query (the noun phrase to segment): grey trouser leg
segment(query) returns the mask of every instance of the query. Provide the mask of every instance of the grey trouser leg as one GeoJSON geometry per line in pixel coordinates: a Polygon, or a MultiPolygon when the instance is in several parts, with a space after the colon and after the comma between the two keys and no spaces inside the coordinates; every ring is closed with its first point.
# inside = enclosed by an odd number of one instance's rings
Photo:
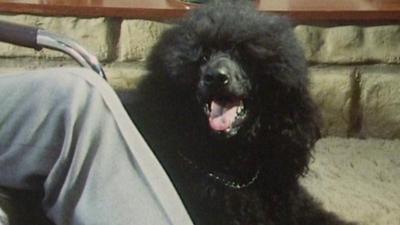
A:
{"type": "Polygon", "coordinates": [[[43,207],[48,217],[57,225],[71,224],[96,225],[156,225],[161,224],[188,225],[192,223],[169,179],[130,120],[117,97],[108,84],[91,71],[77,68],[78,69],[54,69],[24,73],[17,75],[0,75],[0,186],[22,189],[35,190],[44,189],[43,207]]]}

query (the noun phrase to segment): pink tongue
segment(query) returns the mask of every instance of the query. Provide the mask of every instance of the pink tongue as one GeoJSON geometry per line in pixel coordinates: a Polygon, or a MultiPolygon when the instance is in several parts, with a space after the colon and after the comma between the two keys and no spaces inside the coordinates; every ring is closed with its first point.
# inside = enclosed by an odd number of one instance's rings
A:
{"type": "Polygon", "coordinates": [[[225,105],[219,103],[212,100],[211,105],[211,109],[209,119],[209,124],[212,129],[218,131],[222,131],[226,130],[231,127],[232,127],[232,123],[235,121],[236,113],[237,109],[240,104],[240,101],[229,103],[225,105]]]}

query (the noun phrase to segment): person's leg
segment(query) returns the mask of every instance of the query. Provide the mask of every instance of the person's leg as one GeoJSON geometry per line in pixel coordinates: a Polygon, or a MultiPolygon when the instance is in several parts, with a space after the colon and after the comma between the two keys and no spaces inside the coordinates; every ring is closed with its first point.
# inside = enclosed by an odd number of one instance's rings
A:
{"type": "Polygon", "coordinates": [[[15,75],[0,76],[0,186],[31,190],[44,188],[43,206],[49,218],[58,225],[67,224],[99,225],[130,224],[146,225],[169,224],[191,224],[190,219],[169,179],[130,120],[117,97],[108,84],[91,71],[83,69],[52,69],[15,75]]]}

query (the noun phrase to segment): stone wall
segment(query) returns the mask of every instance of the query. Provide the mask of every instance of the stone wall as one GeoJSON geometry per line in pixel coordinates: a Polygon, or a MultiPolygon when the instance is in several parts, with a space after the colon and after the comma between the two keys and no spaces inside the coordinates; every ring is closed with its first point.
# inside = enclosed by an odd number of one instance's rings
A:
{"type": "MultiPolygon", "coordinates": [[[[321,26],[299,25],[295,28],[296,35],[304,47],[306,56],[310,64],[311,86],[311,91],[316,101],[321,107],[324,120],[323,134],[327,136],[354,137],[366,138],[371,137],[392,139],[400,137],[400,24],[398,25],[366,26],[321,26]]],[[[127,89],[134,88],[137,82],[146,72],[143,65],[149,50],[163,30],[168,28],[168,24],[139,20],[121,20],[105,18],[44,17],[25,15],[0,15],[0,20],[8,21],[40,27],[52,32],[66,35],[76,40],[97,56],[105,66],[105,70],[113,87],[117,89],[127,89]]],[[[52,51],[44,50],[40,52],[7,44],[0,43],[0,73],[54,66],[67,66],[76,64],[68,56],[52,51]]]]}

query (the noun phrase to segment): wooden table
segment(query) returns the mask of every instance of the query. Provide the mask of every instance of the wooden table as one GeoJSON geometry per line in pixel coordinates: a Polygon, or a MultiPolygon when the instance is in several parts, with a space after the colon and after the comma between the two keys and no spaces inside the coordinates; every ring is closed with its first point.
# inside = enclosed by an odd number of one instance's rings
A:
{"type": "MultiPolygon", "coordinates": [[[[182,16],[185,12],[195,5],[185,4],[177,0],[0,0],[0,13],[23,13],[52,16],[70,16],[93,17],[110,17],[164,20],[182,16]]],[[[288,15],[296,21],[303,22],[322,22],[326,21],[335,22],[358,22],[373,23],[379,21],[400,21],[400,0],[259,0],[257,4],[258,10],[288,15]]]]}

